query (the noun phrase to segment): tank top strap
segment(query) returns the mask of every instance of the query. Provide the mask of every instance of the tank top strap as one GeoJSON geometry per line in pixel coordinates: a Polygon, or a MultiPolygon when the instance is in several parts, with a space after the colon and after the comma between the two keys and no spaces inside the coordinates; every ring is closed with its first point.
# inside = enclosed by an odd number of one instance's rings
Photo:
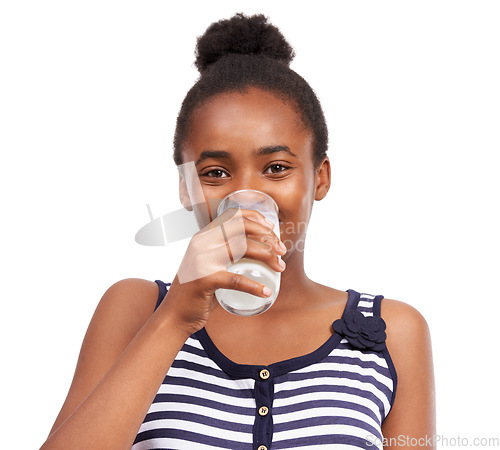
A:
{"type": "Polygon", "coordinates": [[[159,287],[159,294],[155,308],[155,312],[160,305],[168,291],[168,287],[171,286],[171,283],[165,283],[161,280],[155,280],[155,281],[159,287]]]}
{"type": "Polygon", "coordinates": [[[342,314],[342,318],[344,318],[346,313],[349,311],[357,310],[356,309],[360,298],[360,294],[356,291],[352,289],[348,289],[346,292],[348,293],[348,298],[342,314]]]}
{"type": "Polygon", "coordinates": [[[361,312],[366,316],[370,316],[381,317],[381,300],[385,297],[382,295],[374,295],[363,293],[361,293],[356,309],[361,312]]]}

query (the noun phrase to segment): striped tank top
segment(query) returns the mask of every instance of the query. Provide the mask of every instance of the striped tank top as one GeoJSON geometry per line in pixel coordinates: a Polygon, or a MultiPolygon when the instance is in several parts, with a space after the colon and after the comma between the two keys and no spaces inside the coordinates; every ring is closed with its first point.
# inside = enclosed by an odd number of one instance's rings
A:
{"type": "MultiPolygon", "coordinates": [[[[214,344],[204,328],[189,337],[168,371],[134,441],[132,450],[155,449],[215,449],[256,450],[306,448],[324,448],[347,449],[360,448],[383,449],[381,425],[391,408],[395,397],[397,378],[395,369],[386,347],[375,350],[358,348],[342,335],[334,332],[326,342],[312,353],[266,366],[245,365],[234,363],[222,354],[214,344]]],[[[348,299],[342,317],[356,310],[366,317],[380,317],[380,306],[383,295],[375,296],[348,290],[348,299]]],[[[157,308],[167,293],[167,286],[162,280],[155,280],[160,288],[157,308]]]]}

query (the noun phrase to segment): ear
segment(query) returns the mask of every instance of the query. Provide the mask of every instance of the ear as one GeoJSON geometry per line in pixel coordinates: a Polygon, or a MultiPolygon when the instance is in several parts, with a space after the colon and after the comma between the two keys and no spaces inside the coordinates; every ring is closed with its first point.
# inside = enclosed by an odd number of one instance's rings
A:
{"type": "Polygon", "coordinates": [[[331,170],[330,165],[329,158],[326,156],[321,163],[318,168],[315,172],[315,200],[321,200],[325,197],[329,190],[331,183],[331,170]]]}
{"type": "Polygon", "coordinates": [[[184,207],[185,209],[189,211],[193,211],[193,208],[189,197],[188,190],[186,185],[186,181],[182,175],[183,174],[179,173],[179,196],[181,203],[184,207]]]}

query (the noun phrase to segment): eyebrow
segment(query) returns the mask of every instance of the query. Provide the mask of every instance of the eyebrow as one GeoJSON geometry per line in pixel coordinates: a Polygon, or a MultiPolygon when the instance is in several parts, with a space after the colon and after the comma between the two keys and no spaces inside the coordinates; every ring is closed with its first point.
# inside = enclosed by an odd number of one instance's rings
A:
{"type": "MultiPolygon", "coordinates": [[[[255,152],[257,156],[267,155],[280,152],[284,152],[293,157],[297,156],[292,152],[288,146],[279,145],[277,146],[269,146],[261,147],[255,152]]],[[[201,153],[195,164],[196,166],[204,160],[210,158],[214,158],[231,159],[232,157],[230,153],[226,151],[212,150],[206,150],[201,153]]]]}

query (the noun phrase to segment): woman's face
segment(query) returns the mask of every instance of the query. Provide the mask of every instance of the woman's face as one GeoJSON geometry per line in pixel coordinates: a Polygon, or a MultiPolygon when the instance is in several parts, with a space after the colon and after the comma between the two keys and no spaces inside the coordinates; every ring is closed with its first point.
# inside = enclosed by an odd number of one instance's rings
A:
{"type": "MultiPolygon", "coordinates": [[[[278,205],[279,212],[281,239],[289,251],[283,258],[286,262],[295,251],[303,251],[306,230],[314,200],[320,200],[326,195],[330,182],[329,163],[327,157],[315,174],[312,157],[313,134],[304,127],[294,108],[287,102],[277,98],[271,93],[250,87],[245,93],[227,93],[216,95],[193,112],[190,131],[183,148],[183,162],[194,161],[206,203],[221,198],[232,192],[241,189],[254,189],[270,195],[278,205]]],[[[186,189],[181,183],[181,201],[186,205],[186,189]]]]}

